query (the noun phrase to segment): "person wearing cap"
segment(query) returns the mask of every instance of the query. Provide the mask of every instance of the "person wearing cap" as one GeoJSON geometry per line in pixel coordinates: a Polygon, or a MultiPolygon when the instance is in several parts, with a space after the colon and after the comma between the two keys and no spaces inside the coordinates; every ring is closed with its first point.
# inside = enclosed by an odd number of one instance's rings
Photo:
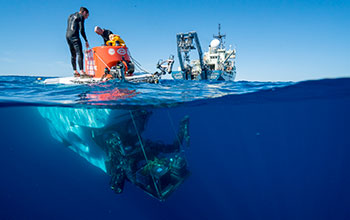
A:
{"type": "Polygon", "coordinates": [[[88,49],[89,45],[85,32],[84,25],[85,18],[86,20],[89,16],[89,12],[87,8],[83,7],[81,7],[79,12],[74,13],[69,16],[66,34],[66,39],[70,49],[71,55],[71,61],[74,72],[74,76],[82,76],[86,75],[84,71],[83,64],[83,58],[82,45],[79,34],[79,30],[85,41],[85,45],[88,49]],[[76,65],[76,58],[78,54],[78,62],[80,70],[80,74],[77,70],[76,65]]]}

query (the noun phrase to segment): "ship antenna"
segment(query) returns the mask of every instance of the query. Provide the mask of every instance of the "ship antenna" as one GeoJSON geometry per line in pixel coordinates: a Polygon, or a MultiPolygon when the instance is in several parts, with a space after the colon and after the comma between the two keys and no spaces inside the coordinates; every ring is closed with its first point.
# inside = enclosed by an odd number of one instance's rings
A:
{"type": "Polygon", "coordinates": [[[224,45],[225,41],[224,43],[224,39],[226,36],[226,34],[221,35],[220,30],[221,32],[221,25],[219,22],[218,27],[218,35],[214,35],[212,36],[220,41],[220,49],[223,49],[224,45]]]}

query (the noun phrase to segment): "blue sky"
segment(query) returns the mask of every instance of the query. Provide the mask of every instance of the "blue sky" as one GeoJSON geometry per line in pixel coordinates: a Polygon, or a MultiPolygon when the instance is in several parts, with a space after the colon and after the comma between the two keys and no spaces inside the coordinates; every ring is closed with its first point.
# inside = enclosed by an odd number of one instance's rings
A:
{"type": "Polygon", "coordinates": [[[90,46],[99,46],[102,42],[102,38],[93,32],[94,25],[98,25],[107,28],[120,35],[125,41],[133,56],[149,71],[155,71],[155,65],[158,60],[166,58],[171,54],[176,54],[176,33],[194,30],[198,32],[203,50],[207,50],[213,35],[217,33],[217,25],[221,22],[222,32],[227,34],[226,42],[227,46],[231,45],[237,49],[237,80],[266,81],[297,81],[311,79],[343,77],[350,77],[350,1],[323,1],[319,0],[299,1],[250,0],[244,1],[227,0],[219,1],[201,0],[187,1],[183,0],[171,1],[142,1],[138,0],[120,1],[84,1],[64,0],[58,1],[0,0],[0,23],[1,27],[0,44],[0,75],[30,75],[53,76],[70,76],[72,72],[70,61],[70,53],[65,38],[67,18],[71,13],[78,11],[80,6],[86,6],[90,11],[90,16],[85,22],[85,29],[90,46]]]}

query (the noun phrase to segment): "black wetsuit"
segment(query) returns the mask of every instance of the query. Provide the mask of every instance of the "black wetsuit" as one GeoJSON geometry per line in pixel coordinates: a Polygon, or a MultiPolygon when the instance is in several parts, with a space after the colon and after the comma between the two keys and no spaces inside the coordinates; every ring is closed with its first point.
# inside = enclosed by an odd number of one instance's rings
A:
{"type": "Polygon", "coordinates": [[[104,30],[101,36],[102,36],[102,37],[104,41],[104,43],[105,45],[108,40],[109,42],[109,35],[114,33],[109,30],[105,29],[104,30]]]}
{"type": "Polygon", "coordinates": [[[88,41],[87,40],[84,28],[84,19],[83,15],[78,12],[75,13],[69,16],[68,20],[68,24],[67,28],[66,37],[71,53],[71,61],[73,69],[74,70],[76,70],[76,56],[78,53],[78,62],[80,70],[83,70],[83,59],[82,44],[79,35],[79,29],[81,34],[85,41],[86,42],[88,41]]]}

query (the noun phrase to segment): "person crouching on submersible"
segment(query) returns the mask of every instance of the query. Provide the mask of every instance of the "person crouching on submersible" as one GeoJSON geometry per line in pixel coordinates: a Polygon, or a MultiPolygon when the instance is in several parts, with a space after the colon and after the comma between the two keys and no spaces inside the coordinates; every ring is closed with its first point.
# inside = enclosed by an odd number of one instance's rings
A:
{"type": "Polygon", "coordinates": [[[110,46],[124,46],[125,44],[124,40],[121,39],[119,35],[113,34],[113,32],[107,29],[103,29],[98,26],[96,26],[94,30],[95,32],[103,38],[105,45],[110,46]]]}

